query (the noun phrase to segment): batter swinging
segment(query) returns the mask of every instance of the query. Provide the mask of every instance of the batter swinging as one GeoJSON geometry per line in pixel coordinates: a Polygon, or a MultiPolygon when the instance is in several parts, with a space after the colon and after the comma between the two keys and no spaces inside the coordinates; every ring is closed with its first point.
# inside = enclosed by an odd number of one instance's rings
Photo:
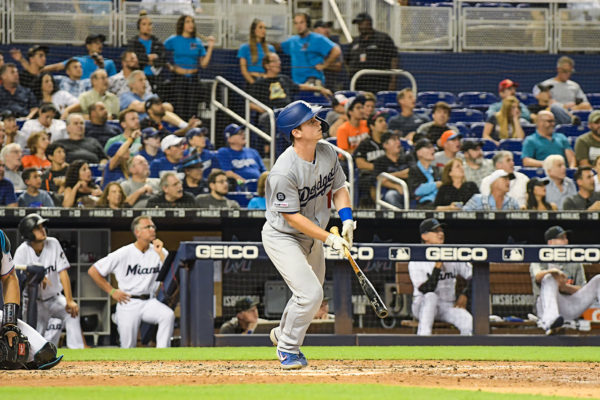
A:
{"type": "Polygon", "coordinates": [[[266,252],[292,292],[281,319],[280,326],[272,330],[270,336],[277,349],[277,353],[283,369],[298,369],[307,365],[307,360],[300,350],[307,330],[322,301],[325,266],[323,242],[338,251],[352,246],[355,224],[353,220],[349,194],[345,186],[346,177],[341,168],[335,151],[329,144],[319,142],[328,128],[328,123],[316,116],[320,109],[300,100],[289,104],[277,117],[277,127],[293,143],[279,157],[268,177],[266,186],[267,220],[262,231],[262,241],[266,252]],[[342,237],[331,234],[325,230],[329,220],[330,213],[328,205],[330,192],[343,224],[342,237]]]}

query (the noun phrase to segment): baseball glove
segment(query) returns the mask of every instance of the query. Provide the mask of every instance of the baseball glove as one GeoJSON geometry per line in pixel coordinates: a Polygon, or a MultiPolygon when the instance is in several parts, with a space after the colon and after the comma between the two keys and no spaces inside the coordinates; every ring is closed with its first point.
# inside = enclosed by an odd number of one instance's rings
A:
{"type": "Polygon", "coordinates": [[[30,345],[28,339],[16,325],[8,324],[10,325],[4,325],[0,330],[0,369],[6,369],[10,370],[27,368],[25,366],[28,359],[30,349],[30,345]],[[12,345],[10,345],[9,337],[12,337],[12,345]]]}

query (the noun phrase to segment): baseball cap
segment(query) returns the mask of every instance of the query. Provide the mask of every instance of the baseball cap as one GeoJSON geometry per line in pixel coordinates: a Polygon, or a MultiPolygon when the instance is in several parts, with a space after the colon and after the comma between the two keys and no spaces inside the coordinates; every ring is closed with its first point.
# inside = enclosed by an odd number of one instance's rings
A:
{"type": "Polygon", "coordinates": [[[203,162],[198,154],[194,154],[194,155],[188,157],[182,160],[181,163],[180,167],[178,169],[179,172],[181,172],[188,168],[202,168],[203,166],[203,162]]]}
{"type": "Polygon", "coordinates": [[[596,110],[591,113],[590,114],[588,118],[588,123],[597,123],[600,118],[600,110],[596,110]]]}
{"type": "Polygon", "coordinates": [[[388,131],[381,135],[381,144],[383,144],[387,142],[390,138],[394,137],[398,138],[399,136],[398,134],[388,131]]]}
{"type": "Polygon", "coordinates": [[[10,118],[17,118],[14,112],[10,110],[4,110],[0,115],[3,121],[10,118]]]}
{"type": "Polygon", "coordinates": [[[498,91],[501,91],[508,88],[513,87],[517,87],[520,85],[516,82],[511,81],[513,80],[507,79],[505,79],[501,81],[498,86],[498,91]]]}
{"type": "Polygon", "coordinates": [[[462,143],[461,149],[464,153],[468,150],[474,149],[481,148],[483,147],[483,143],[479,141],[475,140],[464,140],[462,143]]]}
{"type": "Polygon", "coordinates": [[[179,137],[173,134],[171,134],[164,137],[161,141],[161,149],[163,152],[169,148],[173,146],[179,145],[183,143],[185,140],[185,138],[179,137]]]}
{"type": "Polygon", "coordinates": [[[527,192],[531,192],[535,186],[545,186],[549,184],[550,183],[549,179],[545,178],[532,177],[527,183],[527,192]]]}
{"type": "Polygon", "coordinates": [[[160,132],[156,129],[152,127],[147,127],[142,130],[142,139],[147,139],[151,137],[159,136],[160,134],[160,132]]]}
{"type": "Polygon", "coordinates": [[[241,312],[246,311],[259,304],[260,303],[256,301],[252,301],[249,297],[247,297],[237,301],[235,304],[235,312],[237,313],[241,312]]]}
{"type": "Polygon", "coordinates": [[[346,113],[352,110],[353,110],[354,106],[358,104],[364,104],[366,100],[364,96],[360,95],[357,96],[349,98],[345,105],[345,111],[346,113]]]}
{"type": "Polygon", "coordinates": [[[157,96],[152,96],[145,100],[145,110],[148,110],[152,105],[157,104],[162,104],[162,103],[161,99],[157,96]]]}
{"type": "Polygon", "coordinates": [[[359,13],[352,21],[352,24],[356,24],[361,22],[367,20],[372,22],[372,18],[368,13],[364,12],[363,13],[359,13]]]}
{"type": "Polygon", "coordinates": [[[422,234],[433,231],[439,227],[442,227],[446,225],[442,223],[441,223],[435,218],[430,218],[423,220],[420,225],[419,228],[420,233],[422,234]]]}
{"type": "Polygon", "coordinates": [[[572,232],[569,230],[565,230],[560,226],[556,225],[549,228],[545,231],[544,236],[545,240],[547,241],[549,240],[558,238],[566,234],[572,232]]]}
{"type": "Polygon", "coordinates": [[[543,92],[543,91],[547,91],[551,90],[554,86],[555,85],[547,84],[540,83],[536,85],[539,90],[543,92]]]}
{"type": "Polygon", "coordinates": [[[323,27],[326,28],[332,28],[333,26],[333,21],[329,21],[317,20],[313,26],[313,28],[323,27]]]}
{"type": "Polygon", "coordinates": [[[457,138],[461,138],[462,136],[458,133],[451,130],[448,130],[444,132],[440,138],[440,146],[444,146],[447,141],[456,139],[457,138]]]}
{"type": "Polygon", "coordinates": [[[90,34],[86,37],[85,42],[85,44],[89,44],[97,40],[101,40],[99,41],[104,42],[106,41],[106,36],[102,34],[90,34]]]}
{"type": "Polygon", "coordinates": [[[27,53],[28,57],[28,58],[33,56],[37,51],[42,51],[46,54],[48,54],[49,50],[48,46],[45,46],[36,44],[29,48],[27,53]]]}
{"type": "Polygon", "coordinates": [[[513,173],[509,173],[502,169],[498,169],[488,176],[490,176],[490,179],[489,184],[491,188],[491,186],[497,179],[505,177],[508,177],[509,181],[515,178],[515,176],[513,173]]]}
{"type": "Polygon", "coordinates": [[[245,128],[236,124],[232,123],[232,124],[227,125],[223,132],[225,140],[227,140],[232,136],[236,134],[237,134],[245,128]]]}
{"type": "Polygon", "coordinates": [[[332,107],[334,107],[341,104],[342,105],[344,105],[348,102],[348,98],[342,94],[336,94],[332,99],[332,107]]]}
{"type": "Polygon", "coordinates": [[[207,128],[203,127],[199,128],[193,128],[188,131],[187,132],[185,136],[189,140],[195,136],[201,135],[206,136],[208,132],[207,128]]]}
{"type": "Polygon", "coordinates": [[[422,138],[416,142],[414,148],[415,152],[419,151],[421,148],[428,147],[434,147],[434,146],[430,140],[426,138],[422,138]]]}
{"type": "Polygon", "coordinates": [[[368,121],[368,125],[374,125],[377,119],[378,118],[382,116],[386,118],[386,120],[389,114],[387,112],[383,111],[376,111],[375,113],[371,114],[368,118],[367,123],[368,121]]]}

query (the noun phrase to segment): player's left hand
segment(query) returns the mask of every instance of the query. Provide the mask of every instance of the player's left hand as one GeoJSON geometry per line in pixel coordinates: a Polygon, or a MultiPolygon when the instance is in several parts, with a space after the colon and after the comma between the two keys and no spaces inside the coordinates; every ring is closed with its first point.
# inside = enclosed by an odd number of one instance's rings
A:
{"type": "Polygon", "coordinates": [[[459,308],[466,309],[467,303],[467,296],[463,294],[461,294],[456,301],[455,306],[457,308],[459,308]]]}
{"type": "Polygon", "coordinates": [[[160,239],[154,239],[152,242],[153,249],[156,251],[159,256],[161,256],[162,255],[163,243],[160,239]]]}
{"type": "Polygon", "coordinates": [[[353,232],[356,228],[356,221],[350,219],[343,221],[342,236],[346,241],[347,241],[350,246],[349,249],[353,246],[353,232]]]}
{"type": "Polygon", "coordinates": [[[79,308],[76,302],[72,301],[67,301],[67,303],[65,309],[73,318],[77,317],[77,316],[79,312],[79,308]]]}

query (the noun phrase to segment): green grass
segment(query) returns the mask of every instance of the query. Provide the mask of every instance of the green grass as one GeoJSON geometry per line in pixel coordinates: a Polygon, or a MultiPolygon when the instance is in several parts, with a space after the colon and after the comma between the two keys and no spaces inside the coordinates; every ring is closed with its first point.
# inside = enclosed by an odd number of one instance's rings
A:
{"type": "Polygon", "coordinates": [[[561,397],[519,394],[504,394],[475,391],[466,391],[390,386],[369,384],[355,385],[341,385],[307,384],[285,385],[244,384],[240,385],[177,386],[133,387],[94,387],[92,391],[87,387],[57,388],[53,387],[41,388],[18,388],[12,387],[0,388],[0,394],[7,398],[23,400],[32,399],[100,400],[113,399],[141,400],[156,399],[172,400],[195,399],[209,400],[215,399],[266,400],[274,399],[297,400],[357,400],[405,399],[416,400],[516,400],[575,399],[571,397],[561,397]]]}
{"type": "MultiPolygon", "coordinates": [[[[600,358],[600,347],[528,347],[522,346],[507,347],[489,346],[398,346],[388,347],[363,346],[359,347],[302,347],[309,360],[459,360],[482,361],[522,361],[545,362],[555,361],[576,362],[598,362],[600,358]]],[[[98,348],[82,350],[59,349],[59,354],[64,354],[64,361],[104,361],[111,360],[120,361],[129,360],[150,361],[154,360],[169,361],[188,360],[192,361],[225,360],[275,360],[275,347],[212,347],[210,348],[169,348],[165,349],[145,348],[124,349],[114,348],[98,348]]]]}

